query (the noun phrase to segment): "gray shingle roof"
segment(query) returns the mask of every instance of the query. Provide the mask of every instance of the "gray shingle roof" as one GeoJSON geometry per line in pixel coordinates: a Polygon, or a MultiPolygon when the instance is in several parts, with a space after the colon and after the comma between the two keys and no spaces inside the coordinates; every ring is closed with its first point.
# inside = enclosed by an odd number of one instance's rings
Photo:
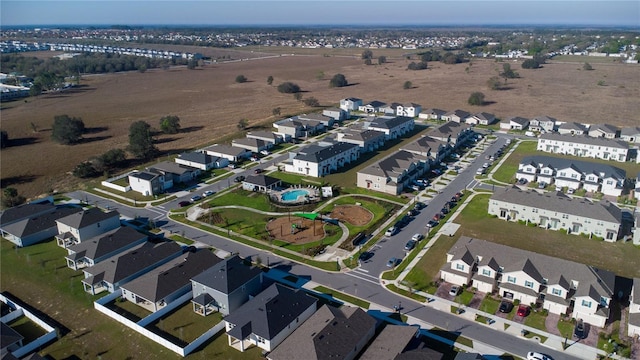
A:
{"type": "Polygon", "coordinates": [[[427,162],[427,157],[407,151],[401,150],[392,154],[388,157],[363,169],[359,173],[368,174],[379,176],[386,176],[390,177],[395,174],[399,174],[408,169],[411,164],[419,162],[427,162]]]}
{"type": "Polygon", "coordinates": [[[181,175],[186,173],[196,171],[200,171],[196,168],[180,164],[173,162],[164,161],[150,166],[149,169],[174,174],[181,175]]]}
{"type": "Polygon", "coordinates": [[[269,354],[269,359],[276,360],[311,360],[348,359],[353,354],[355,346],[368,337],[373,335],[373,330],[377,321],[360,308],[344,306],[340,308],[324,305],[319,309],[297,329],[269,354]]]}
{"type": "Polygon", "coordinates": [[[396,356],[402,353],[410,342],[414,339],[419,329],[417,327],[411,326],[394,325],[388,324],[367,348],[366,350],[359,359],[362,360],[394,360],[396,356]]]}
{"type": "Polygon", "coordinates": [[[252,333],[265,339],[272,339],[291,323],[295,321],[298,316],[317,303],[317,299],[310,296],[302,290],[295,290],[276,283],[272,285],[257,295],[225,318],[228,323],[236,325],[234,328],[227,332],[231,336],[237,339],[245,339],[248,335],[252,333]]]}
{"type": "Polygon", "coordinates": [[[453,122],[447,122],[437,127],[430,131],[427,135],[433,138],[440,139],[440,140],[448,138],[450,136],[456,135],[462,131],[472,128],[468,124],[453,122]]]}
{"type": "Polygon", "coordinates": [[[456,110],[452,110],[443,115],[445,116],[454,116],[454,115],[462,119],[464,119],[470,116],[470,113],[466,111],[457,109],[456,110]]]}
{"type": "Polygon", "coordinates": [[[585,132],[587,131],[587,127],[584,125],[580,123],[574,122],[566,122],[558,126],[558,130],[577,130],[585,132]]]}
{"type": "Polygon", "coordinates": [[[152,180],[160,175],[154,172],[150,171],[139,171],[129,174],[129,176],[136,178],[137,178],[148,181],[152,180]]]}
{"type": "Polygon", "coordinates": [[[27,218],[10,224],[3,227],[4,231],[19,238],[23,238],[33,234],[36,234],[44,230],[57,227],[56,221],[71,215],[77,213],[78,209],[76,208],[59,208],[50,213],[46,213],[32,218],[27,218]]]}
{"type": "Polygon", "coordinates": [[[553,141],[570,142],[589,145],[610,147],[622,149],[629,149],[629,145],[625,142],[620,140],[609,139],[600,137],[592,137],[584,135],[576,135],[553,133],[546,133],[539,136],[539,139],[553,141]]]}
{"type": "Polygon", "coordinates": [[[195,163],[202,164],[209,164],[213,162],[214,157],[205,153],[201,152],[186,152],[179,155],[179,158],[183,160],[188,161],[195,163]]]}
{"type": "Polygon", "coordinates": [[[514,122],[522,126],[524,126],[530,122],[530,120],[522,117],[514,116],[516,117],[511,117],[506,120],[508,122],[514,122]]]}
{"type": "Polygon", "coordinates": [[[497,189],[491,197],[491,199],[519,205],[534,207],[541,209],[554,211],[599,220],[617,223],[621,223],[622,214],[620,208],[605,199],[599,202],[592,202],[583,198],[572,198],[560,192],[550,192],[540,193],[534,190],[526,191],[514,186],[497,189]]]}
{"type": "Polygon", "coordinates": [[[262,186],[269,187],[282,181],[280,179],[265,175],[250,175],[245,178],[244,182],[247,183],[262,186]]]}
{"type": "Polygon", "coordinates": [[[589,174],[598,174],[602,177],[613,177],[617,179],[622,180],[626,178],[626,172],[622,169],[612,166],[606,164],[570,159],[536,155],[523,158],[521,162],[523,164],[529,164],[541,168],[547,166],[557,170],[572,167],[577,171],[586,175],[589,174]]]}
{"type": "Polygon", "coordinates": [[[75,213],[59,219],[57,221],[72,228],[76,229],[80,229],[97,223],[115,217],[119,218],[120,214],[116,211],[104,212],[98,208],[91,208],[86,210],[77,211],[77,208],[75,213]]]}
{"type": "Polygon", "coordinates": [[[153,270],[124,285],[123,288],[147,300],[154,302],[161,300],[171,294],[189,284],[191,278],[200,274],[222,260],[210,251],[205,249],[202,249],[195,252],[188,252],[169,262],[160,266],[153,270]]]}
{"type": "Polygon", "coordinates": [[[413,121],[413,119],[409,117],[399,116],[383,116],[379,117],[375,117],[369,124],[369,128],[391,129],[413,121]]]}
{"type": "Polygon", "coordinates": [[[358,145],[350,143],[343,142],[339,142],[332,145],[325,147],[321,147],[317,148],[313,147],[307,147],[305,155],[301,153],[295,157],[295,159],[317,163],[319,163],[323,161],[331,158],[343,153],[355,147],[358,147],[358,145]],[[312,151],[308,151],[312,149],[312,151]]]}
{"type": "Polygon", "coordinates": [[[20,205],[4,210],[0,215],[0,226],[3,226],[12,222],[22,219],[30,217],[35,214],[39,214],[47,212],[52,212],[56,209],[55,205],[49,202],[44,203],[40,203],[36,204],[29,203],[20,205]]]}
{"type": "Polygon", "coordinates": [[[259,268],[244,264],[242,259],[239,256],[235,255],[216,264],[202,273],[197,275],[192,278],[193,281],[204,285],[208,287],[219,291],[225,294],[229,294],[242,286],[261,274],[262,272],[259,268]]]}
{"type": "Polygon", "coordinates": [[[85,257],[89,259],[96,259],[122,248],[126,247],[131,244],[147,238],[147,236],[128,226],[121,226],[121,227],[82,242],[76,245],[72,245],[66,249],[77,254],[81,254],[81,257],[85,257]]]}

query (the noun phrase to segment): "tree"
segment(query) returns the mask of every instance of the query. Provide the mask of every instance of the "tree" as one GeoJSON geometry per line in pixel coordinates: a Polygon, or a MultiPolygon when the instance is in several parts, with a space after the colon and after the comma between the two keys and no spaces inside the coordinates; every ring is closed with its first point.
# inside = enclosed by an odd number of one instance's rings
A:
{"type": "Polygon", "coordinates": [[[479,106],[484,105],[485,101],[484,103],[485,96],[483,93],[479,92],[473,92],[470,96],[468,100],[469,105],[479,106]]]}
{"type": "Polygon", "coordinates": [[[381,65],[385,63],[386,63],[386,56],[379,56],[378,59],[378,64],[381,65]]]}
{"type": "Polygon", "coordinates": [[[506,79],[518,78],[519,76],[519,74],[511,69],[511,68],[510,64],[507,63],[503,63],[503,72],[500,73],[500,77],[501,75],[505,80],[506,82],[506,79]]]}
{"type": "Polygon", "coordinates": [[[89,178],[98,176],[100,173],[93,165],[91,162],[86,161],[77,165],[72,172],[73,175],[80,178],[89,178]]]}
{"type": "Polygon", "coordinates": [[[278,85],[277,90],[281,93],[296,93],[300,92],[300,88],[297,84],[290,82],[285,82],[278,85]]]}
{"type": "Polygon", "coordinates": [[[371,50],[364,50],[361,56],[363,60],[370,59],[374,58],[373,57],[373,54],[371,50]]]}
{"type": "Polygon", "coordinates": [[[281,113],[281,108],[279,107],[277,107],[272,109],[272,114],[275,116],[279,116],[281,113]]]}
{"type": "Polygon", "coordinates": [[[314,97],[309,97],[304,100],[304,104],[307,106],[314,107],[318,107],[319,105],[319,100],[314,97]]]}
{"type": "Polygon", "coordinates": [[[525,69],[535,69],[540,68],[540,63],[534,59],[528,59],[524,61],[521,66],[525,69]]]}
{"type": "Polygon", "coordinates": [[[85,128],[84,124],[80,118],[71,118],[67,115],[58,115],[54,117],[54,122],[52,126],[52,139],[55,141],[65,145],[76,144],[82,137],[82,133],[84,132],[85,128]]]}
{"type": "Polygon", "coordinates": [[[583,65],[583,70],[589,71],[594,69],[593,68],[590,64],[591,63],[585,62],[583,65]]]}
{"type": "Polygon", "coordinates": [[[302,93],[296,92],[298,93],[294,93],[294,99],[298,101],[300,101],[302,98],[302,93]]]}
{"type": "Polygon", "coordinates": [[[2,196],[2,206],[5,208],[13,207],[24,203],[26,199],[18,193],[17,189],[10,187],[6,187],[8,188],[3,189],[2,196]]]}
{"type": "Polygon", "coordinates": [[[269,85],[273,85],[272,84],[274,80],[273,76],[268,76],[267,80],[267,84],[269,85]]]}
{"type": "Polygon", "coordinates": [[[41,84],[36,83],[32,85],[29,91],[29,95],[32,96],[36,96],[41,94],[43,90],[41,84]]]}
{"type": "Polygon", "coordinates": [[[403,86],[404,89],[411,89],[413,86],[411,81],[405,81],[404,85],[403,86]]]}
{"type": "Polygon", "coordinates": [[[237,123],[237,127],[239,130],[243,130],[246,129],[249,123],[248,120],[243,118],[244,119],[239,120],[238,125],[237,123]]]}
{"type": "Polygon", "coordinates": [[[103,166],[107,169],[115,167],[126,160],[126,154],[124,150],[120,149],[110,149],[99,157],[100,160],[103,166]]]}
{"type": "Polygon", "coordinates": [[[412,62],[410,63],[407,68],[410,70],[422,70],[427,69],[427,62],[423,61],[419,62],[420,63],[412,62]]]}
{"type": "Polygon", "coordinates": [[[158,151],[154,144],[154,140],[152,136],[151,126],[147,123],[143,121],[137,121],[131,124],[129,132],[129,144],[128,151],[135,157],[141,159],[149,159],[156,155],[158,151]]]}
{"type": "Polygon", "coordinates": [[[4,148],[8,146],[9,139],[7,131],[3,130],[1,130],[0,133],[0,148],[4,148]]]}
{"type": "Polygon", "coordinates": [[[244,83],[248,81],[248,79],[243,75],[238,75],[237,77],[236,75],[235,82],[238,83],[244,83]]]}
{"type": "Polygon", "coordinates": [[[330,81],[329,86],[331,88],[339,87],[343,87],[348,85],[348,82],[344,75],[339,73],[334,75],[330,81]]]}
{"type": "Polygon", "coordinates": [[[324,71],[320,70],[316,75],[316,79],[319,80],[323,80],[325,76],[325,75],[324,71]]]}
{"type": "Polygon", "coordinates": [[[175,134],[179,132],[180,130],[180,120],[178,116],[173,115],[169,115],[169,116],[162,117],[159,122],[161,131],[168,134],[175,134]]]}
{"type": "Polygon", "coordinates": [[[364,64],[368,66],[368,65],[372,65],[372,60],[368,58],[369,59],[365,59],[364,62],[364,64]]]}
{"type": "Polygon", "coordinates": [[[494,90],[498,90],[502,89],[502,83],[499,77],[495,76],[493,76],[487,81],[487,85],[489,89],[494,90]]]}
{"type": "Polygon", "coordinates": [[[193,60],[189,60],[187,64],[187,68],[191,70],[195,69],[197,66],[197,61],[192,59],[193,60]]]}

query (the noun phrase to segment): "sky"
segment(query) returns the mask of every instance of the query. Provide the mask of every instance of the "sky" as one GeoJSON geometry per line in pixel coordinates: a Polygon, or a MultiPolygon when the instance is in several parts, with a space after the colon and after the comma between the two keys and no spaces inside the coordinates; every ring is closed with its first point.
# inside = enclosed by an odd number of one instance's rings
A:
{"type": "Polygon", "coordinates": [[[185,0],[4,0],[0,0],[0,26],[5,27],[24,25],[257,25],[367,25],[371,26],[398,25],[448,25],[452,26],[479,25],[555,25],[628,26],[640,28],[640,0],[627,1],[575,0],[570,1],[540,0],[411,0],[407,1],[379,0],[287,0],[283,1],[261,0],[185,0]]]}

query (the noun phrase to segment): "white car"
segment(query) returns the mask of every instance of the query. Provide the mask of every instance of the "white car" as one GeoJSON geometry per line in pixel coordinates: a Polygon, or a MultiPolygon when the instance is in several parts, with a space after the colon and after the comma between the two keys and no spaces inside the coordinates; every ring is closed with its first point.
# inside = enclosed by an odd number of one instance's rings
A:
{"type": "Polygon", "coordinates": [[[386,230],[385,235],[386,236],[393,236],[397,232],[397,228],[393,226],[386,230]]]}
{"type": "Polygon", "coordinates": [[[411,239],[417,241],[419,241],[423,239],[425,237],[422,235],[423,234],[417,233],[413,235],[411,239]]]}
{"type": "Polygon", "coordinates": [[[202,195],[203,197],[207,197],[215,194],[215,192],[210,190],[205,191],[202,195]]]}
{"type": "Polygon", "coordinates": [[[260,153],[261,154],[265,156],[271,155],[270,154],[270,152],[266,150],[261,150],[260,153]]]}
{"type": "Polygon", "coordinates": [[[537,352],[528,352],[527,355],[527,360],[553,360],[550,356],[537,352]]]}

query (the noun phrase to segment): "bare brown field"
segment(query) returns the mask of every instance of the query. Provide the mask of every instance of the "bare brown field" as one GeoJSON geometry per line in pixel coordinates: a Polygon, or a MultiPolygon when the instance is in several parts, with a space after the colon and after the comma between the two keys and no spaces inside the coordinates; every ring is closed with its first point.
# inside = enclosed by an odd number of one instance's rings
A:
{"type": "MultiPolygon", "coordinates": [[[[336,105],[341,98],[352,97],[389,102],[413,102],[446,110],[463,109],[471,112],[488,111],[499,117],[549,115],[564,121],[577,121],[589,123],[610,123],[623,126],[640,125],[640,66],[618,64],[594,65],[594,71],[581,71],[582,63],[551,63],[538,70],[523,70],[518,63],[511,64],[522,77],[508,81],[509,90],[491,91],[486,88],[486,79],[497,74],[503,65],[492,60],[475,60],[471,63],[452,65],[430,62],[430,69],[422,71],[406,71],[409,61],[401,57],[388,57],[389,64],[366,66],[357,57],[296,55],[207,65],[203,69],[189,70],[182,68],[102,75],[84,76],[80,87],[69,92],[1,104],[1,127],[17,145],[2,150],[0,168],[3,186],[14,186],[28,198],[54,190],[60,191],[69,190],[80,183],[68,173],[80,162],[113,148],[125,148],[128,143],[128,128],[133,121],[143,120],[156,127],[160,118],[166,115],[179,115],[184,132],[174,135],[158,135],[158,147],[166,155],[200,147],[237,131],[236,125],[240,119],[247,118],[251,126],[268,126],[276,119],[272,114],[272,108],[281,107],[283,116],[313,110],[296,101],[291,94],[278,94],[276,85],[285,81],[295,82],[304,90],[303,97],[316,97],[323,106],[336,105]],[[57,145],[50,140],[50,129],[54,115],[65,114],[82,118],[87,128],[94,129],[83,143],[73,146],[57,145]],[[467,98],[472,91],[483,91],[489,104],[480,108],[467,105],[467,98]],[[328,80],[336,73],[344,74],[352,86],[335,89],[328,88],[328,80]],[[242,84],[235,83],[235,76],[244,74],[250,81],[242,84]],[[403,90],[404,81],[412,81],[413,89],[403,90]],[[266,84],[266,80],[269,75],[274,77],[273,87],[266,84]],[[320,71],[326,75],[323,80],[316,79],[320,71]],[[597,86],[598,80],[604,80],[606,86],[597,86]],[[39,130],[33,133],[31,123],[39,130]]],[[[258,53],[233,51],[232,58],[254,58],[258,53]]],[[[224,53],[206,49],[201,52],[214,57],[224,53]]]]}

